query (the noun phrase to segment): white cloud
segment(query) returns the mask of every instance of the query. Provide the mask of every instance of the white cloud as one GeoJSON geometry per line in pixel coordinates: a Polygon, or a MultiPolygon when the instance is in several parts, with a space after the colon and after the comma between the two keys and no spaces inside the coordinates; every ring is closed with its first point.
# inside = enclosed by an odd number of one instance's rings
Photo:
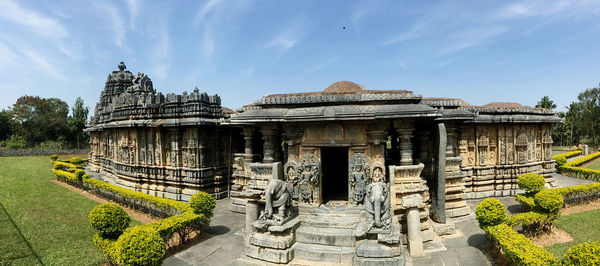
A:
{"type": "Polygon", "coordinates": [[[41,15],[31,10],[28,10],[9,0],[0,1],[0,17],[4,18],[23,25],[27,26],[37,34],[46,38],[55,38],[59,39],[68,37],[68,33],[64,26],[54,19],[41,15]]]}
{"type": "Polygon", "coordinates": [[[120,47],[123,47],[123,43],[126,36],[126,29],[124,20],[121,15],[118,9],[114,6],[107,3],[96,3],[96,9],[100,11],[98,12],[105,21],[105,22],[113,33],[114,42],[120,47]]]}
{"type": "Polygon", "coordinates": [[[0,43],[0,61],[2,65],[2,66],[6,66],[13,65],[17,56],[14,51],[2,43],[0,43]]]}
{"type": "Polygon", "coordinates": [[[168,71],[171,67],[170,54],[170,44],[171,42],[168,30],[168,17],[165,15],[161,17],[156,19],[156,25],[153,25],[149,30],[154,33],[152,37],[155,41],[155,45],[153,48],[151,53],[152,57],[151,63],[152,65],[151,69],[154,76],[157,80],[165,80],[168,75],[168,71]]]}
{"type": "Polygon", "coordinates": [[[138,0],[126,0],[126,3],[128,7],[129,11],[129,26],[131,29],[135,29],[135,26],[136,20],[139,15],[139,4],[138,0]]]}
{"type": "Polygon", "coordinates": [[[209,0],[200,8],[195,17],[193,21],[194,21],[194,25],[197,26],[203,23],[208,15],[211,13],[216,13],[222,6],[225,2],[224,0],[209,0]]]}
{"type": "Polygon", "coordinates": [[[296,20],[282,31],[276,35],[268,42],[267,41],[266,47],[275,47],[280,49],[284,51],[287,51],[292,48],[304,37],[305,33],[304,23],[300,20],[296,20]]]}
{"type": "Polygon", "coordinates": [[[47,75],[63,80],[67,80],[64,76],[59,73],[57,69],[42,56],[32,51],[28,50],[22,50],[23,54],[25,54],[38,69],[42,71],[47,75]]]}
{"type": "Polygon", "coordinates": [[[453,43],[448,44],[448,48],[442,51],[445,53],[451,53],[456,52],[475,46],[483,44],[504,33],[508,32],[508,28],[501,26],[484,26],[480,27],[475,27],[464,30],[457,33],[452,37],[453,43]]]}

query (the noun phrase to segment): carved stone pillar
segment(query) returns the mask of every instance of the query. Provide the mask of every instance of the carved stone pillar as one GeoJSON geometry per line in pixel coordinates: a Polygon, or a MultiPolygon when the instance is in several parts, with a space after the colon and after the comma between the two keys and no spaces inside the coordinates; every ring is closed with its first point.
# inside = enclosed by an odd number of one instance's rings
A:
{"type": "Polygon", "coordinates": [[[264,143],[263,152],[263,162],[268,163],[272,163],[276,160],[274,159],[275,147],[275,136],[276,132],[274,128],[269,126],[267,127],[261,127],[261,132],[263,136],[264,143]]]}
{"type": "Polygon", "coordinates": [[[244,127],[244,129],[242,133],[244,137],[245,148],[244,159],[246,163],[252,163],[254,159],[252,141],[253,143],[253,132],[254,128],[252,127],[244,127]]]}
{"type": "Polygon", "coordinates": [[[398,121],[398,124],[395,123],[396,129],[399,135],[400,143],[400,166],[409,165],[413,165],[413,161],[412,140],[414,130],[413,121],[398,121]]]}
{"type": "Polygon", "coordinates": [[[290,131],[285,133],[284,132],[283,136],[288,146],[287,149],[287,154],[288,158],[285,159],[288,161],[298,161],[299,157],[299,146],[302,136],[302,132],[298,132],[290,131]]]}

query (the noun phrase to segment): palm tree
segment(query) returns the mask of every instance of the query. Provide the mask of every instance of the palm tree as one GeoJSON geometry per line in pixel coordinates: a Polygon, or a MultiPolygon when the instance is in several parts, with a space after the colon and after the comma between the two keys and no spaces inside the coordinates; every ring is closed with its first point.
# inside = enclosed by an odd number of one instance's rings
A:
{"type": "Polygon", "coordinates": [[[536,108],[543,108],[550,109],[554,109],[558,106],[551,100],[550,100],[549,96],[543,96],[541,100],[537,103],[536,108]]]}

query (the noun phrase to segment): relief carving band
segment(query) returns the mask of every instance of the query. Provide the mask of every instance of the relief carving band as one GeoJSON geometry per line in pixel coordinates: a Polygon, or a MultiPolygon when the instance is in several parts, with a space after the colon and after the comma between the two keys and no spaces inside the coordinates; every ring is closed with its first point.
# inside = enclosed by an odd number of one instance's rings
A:
{"type": "Polygon", "coordinates": [[[312,154],[308,153],[303,155],[303,158],[300,164],[297,168],[298,187],[299,201],[307,203],[313,203],[315,199],[318,199],[318,193],[316,190],[316,186],[318,185],[320,172],[318,159],[312,154]]]}
{"type": "Polygon", "coordinates": [[[350,158],[349,163],[349,176],[350,184],[351,196],[350,200],[352,204],[362,204],[366,193],[366,188],[369,183],[370,172],[369,157],[362,153],[356,153],[350,158]]]}

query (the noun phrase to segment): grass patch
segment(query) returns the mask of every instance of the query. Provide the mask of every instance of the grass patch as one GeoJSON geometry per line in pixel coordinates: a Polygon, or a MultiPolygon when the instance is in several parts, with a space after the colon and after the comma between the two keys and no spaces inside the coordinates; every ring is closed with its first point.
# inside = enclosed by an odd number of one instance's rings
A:
{"type": "MultiPolygon", "coordinates": [[[[95,232],[88,224],[88,214],[98,203],[65,188],[49,182],[56,177],[50,170],[50,161],[47,156],[30,156],[26,157],[0,157],[0,241],[0,264],[31,265],[101,265],[105,260],[103,255],[92,242],[92,238],[95,232]]],[[[142,224],[138,221],[132,220],[132,226],[142,224]]]]}
{"type": "Polygon", "coordinates": [[[586,165],[585,168],[596,170],[600,170],[600,159],[597,159],[593,161],[586,165]]]}
{"type": "Polygon", "coordinates": [[[561,258],[566,251],[572,246],[583,242],[594,241],[600,241],[600,219],[597,218],[600,216],[600,209],[597,209],[564,216],[562,216],[555,221],[555,226],[571,234],[576,239],[571,242],[557,244],[547,247],[546,249],[558,257],[561,258]]]}

